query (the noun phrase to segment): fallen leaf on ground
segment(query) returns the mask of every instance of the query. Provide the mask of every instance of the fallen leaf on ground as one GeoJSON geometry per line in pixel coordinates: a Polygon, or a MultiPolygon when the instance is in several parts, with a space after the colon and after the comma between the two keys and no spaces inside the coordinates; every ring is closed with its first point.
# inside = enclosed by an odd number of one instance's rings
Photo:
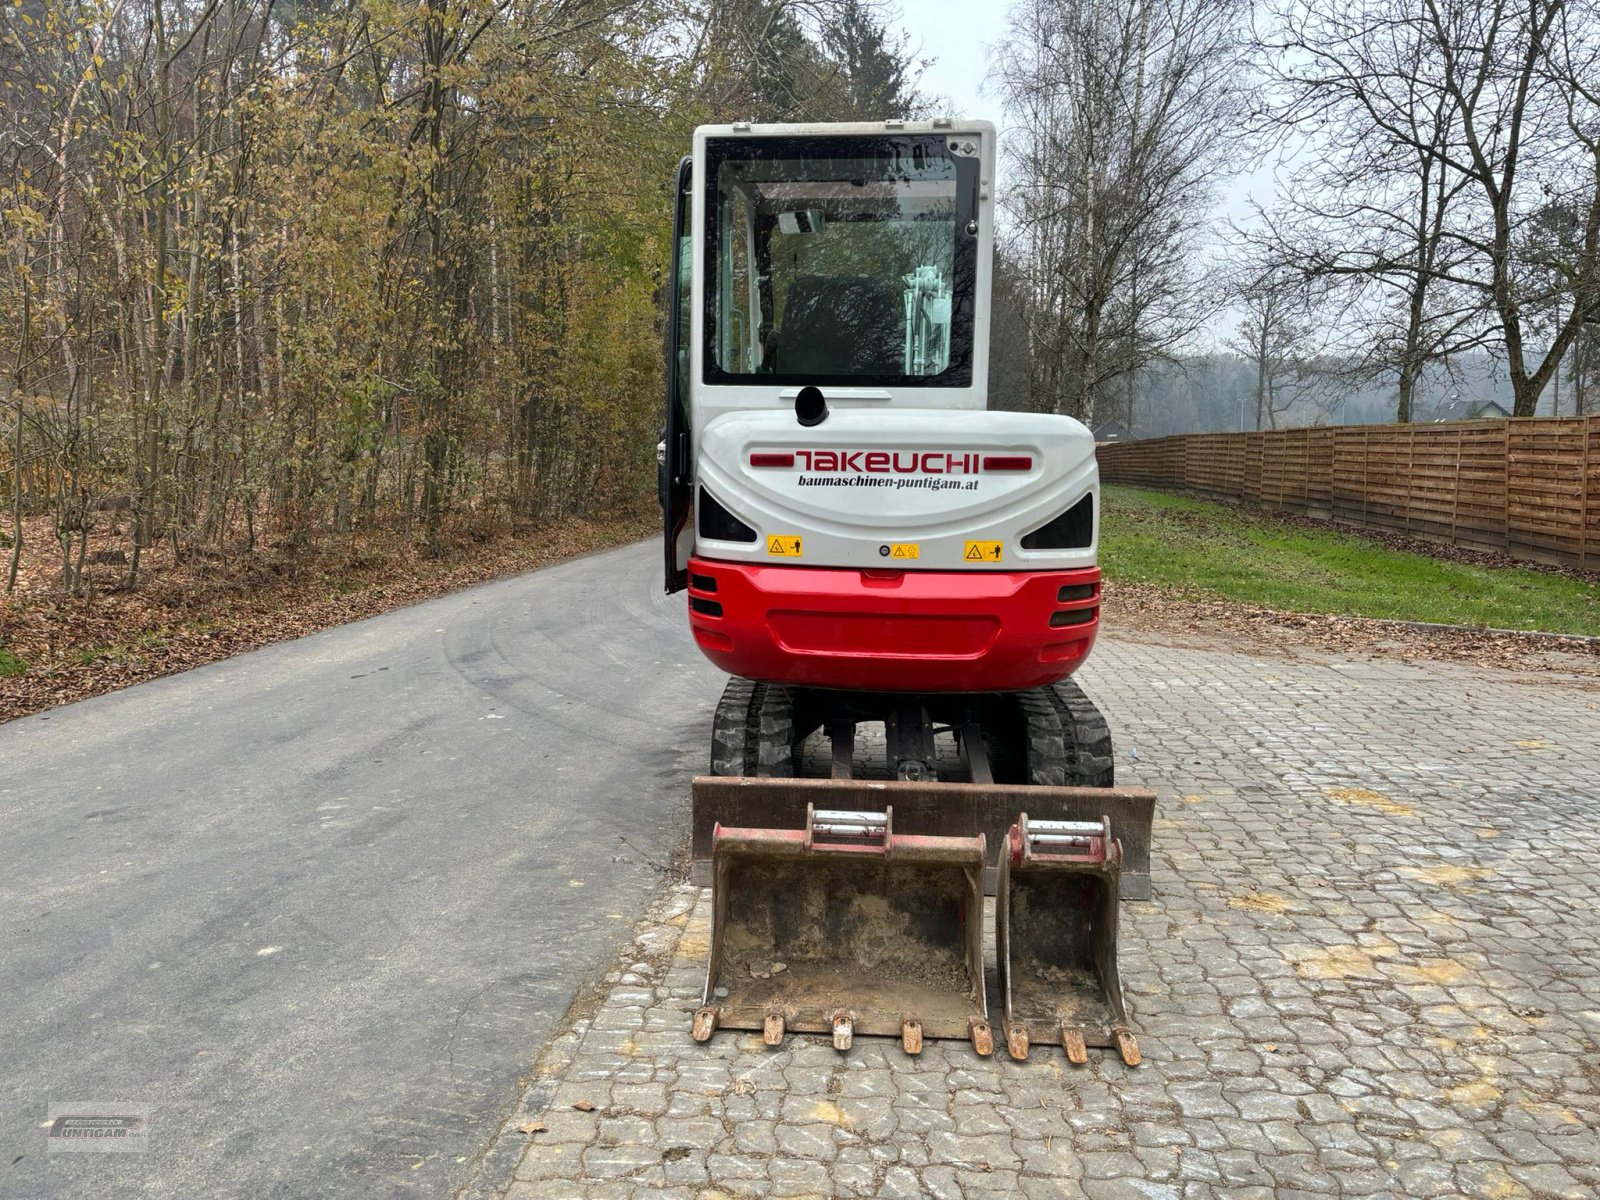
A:
{"type": "Polygon", "coordinates": [[[517,1127],[519,1132],[529,1135],[548,1131],[548,1125],[541,1121],[530,1121],[522,1124],[517,1127]]]}
{"type": "MultiPolygon", "coordinates": [[[[1294,659],[1303,651],[1410,661],[1452,661],[1519,672],[1559,672],[1592,683],[1600,674],[1600,642],[1564,642],[1473,630],[1422,629],[1374,619],[1324,614],[1294,613],[1204,594],[1185,594],[1177,590],[1129,580],[1111,580],[1104,587],[1101,633],[1167,645],[1225,646],[1228,650],[1275,654],[1294,659]]],[[[1595,572],[1572,573],[1592,583],[1595,572]]]]}

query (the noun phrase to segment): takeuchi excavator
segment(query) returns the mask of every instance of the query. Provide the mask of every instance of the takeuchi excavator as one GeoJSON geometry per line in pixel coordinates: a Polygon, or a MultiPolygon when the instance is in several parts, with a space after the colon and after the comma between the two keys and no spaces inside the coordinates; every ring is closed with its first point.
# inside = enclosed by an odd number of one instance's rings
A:
{"type": "Polygon", "coordinates": [[[667,333],[667,426],[660,450],[667,592],[685,591],[694,641],[730,677],[713,718],[709,772],[692,783],[695,875],[713,887],[713,926],[705,990],[692,1030],[703,1041],[719,1027],[758,1030],[775,1046],[790,1032],[826,1034],[842,1050],[860,1035],[894,1036],[913,1054],[927,1037],[968,1039],[984,1055],[993,1049],[984,895],[994,895],[994,990],[1011,1056],[1050,1040],[1081,1064],[1089,1047],[1115,1048],[1130,1065],[1140,1058],[1116,969],[1117,898],[1148,896],[1152,793],[1115,787],[1112,739],[1100,712],[1071,676],[1091,652],[1099,625],[1098,478],[1091,433],[1066,416],[994,410],[987,386],[994,226],[995,128],[987,122],[940,120],[834,125],[702,126],[677,174],[667,333]]]}

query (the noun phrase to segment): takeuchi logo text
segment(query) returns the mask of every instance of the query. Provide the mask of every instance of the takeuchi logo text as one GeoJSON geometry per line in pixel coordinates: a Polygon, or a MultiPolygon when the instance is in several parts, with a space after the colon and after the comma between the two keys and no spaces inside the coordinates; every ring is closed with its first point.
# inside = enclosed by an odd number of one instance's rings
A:
{"type": "Polygon", "coordinates": [[[794,454],[798,469],[822,473],[905,474],[944,475],[977,475],[981,472],[982,456],[977,452],[941,451],[922,451],[914,452],[850,450],[795,450],[794,454]]]}

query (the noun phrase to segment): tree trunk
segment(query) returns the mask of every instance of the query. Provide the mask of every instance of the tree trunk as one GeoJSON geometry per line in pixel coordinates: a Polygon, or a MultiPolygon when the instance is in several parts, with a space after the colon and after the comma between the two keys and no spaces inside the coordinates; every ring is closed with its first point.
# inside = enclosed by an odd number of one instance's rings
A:
{"type": "Polygon", "coordinates": [[[1396,418],[1397,423],[1406,424],[1413,420],[1413,397],[1416,380],[1414,366],[1409,362],[1401,365],[1396,418]]]}
{"type": "Polygon", "coordinates": [[[1268,398],[1269,378],[1270,371],[1269,354],[1270,318],[1264,314],[1268,311],[1264,308],[1259,330],[1256,361],[1257,371],[1255,394],[1255,412],[1254,429],[1258,432],[1262,430],[1268,398]]]}

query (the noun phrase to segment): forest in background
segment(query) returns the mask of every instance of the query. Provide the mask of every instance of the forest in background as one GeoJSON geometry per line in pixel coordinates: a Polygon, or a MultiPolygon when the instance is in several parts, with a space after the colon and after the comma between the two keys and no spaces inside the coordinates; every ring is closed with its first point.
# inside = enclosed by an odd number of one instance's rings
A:
{"type": "Polygon", "coordinates": [[[602,516],[636,511],[653,497],[661,386],[660,286],[670,224],[673,170],[696,124],[732,113],[759,120],[850,119],[918,109],[915,63],[870,1],[452,0],[17,0],[0,8],[0,476],[14,529],[4,540],[6,589],[16,585],[24,519],[49,513],[61,590],[77,593],[87,565],[116,564],[123,586],[135,586],[151,546],[171,560],[298,544],[363,529],[406,530],[428,554],[448,522],[602,516]]]}
{"type": "MultiPolygon", "coordinates": [[[[448,531],[647,511],[661,396],[661,296],[674,163],[704,120],[843,120],[930,115],[919,63],[888,0],[424,0],[15,0],[0,7],[0,488],[11,514],[0,570],[10,591],[26,546],[16,532],[49,517],[48,551],[61,594],[79,595],[89,566],[136,587],[153,547],[172,563],[384,530],[436,556],[448,531]]],[[[1600,405],[1600,0],[1252,0],[1013,0],[988,84],[1006,136],[991,359],[991,404],[1123,422],[1137,433],[1434,418],[1454,400],[1498,399],[1519,415],[1600,405]],[[1217,198],[1229,179],[1276,162],[1279,198],[1245,227],[1219,232],[1217,198]]]]}

